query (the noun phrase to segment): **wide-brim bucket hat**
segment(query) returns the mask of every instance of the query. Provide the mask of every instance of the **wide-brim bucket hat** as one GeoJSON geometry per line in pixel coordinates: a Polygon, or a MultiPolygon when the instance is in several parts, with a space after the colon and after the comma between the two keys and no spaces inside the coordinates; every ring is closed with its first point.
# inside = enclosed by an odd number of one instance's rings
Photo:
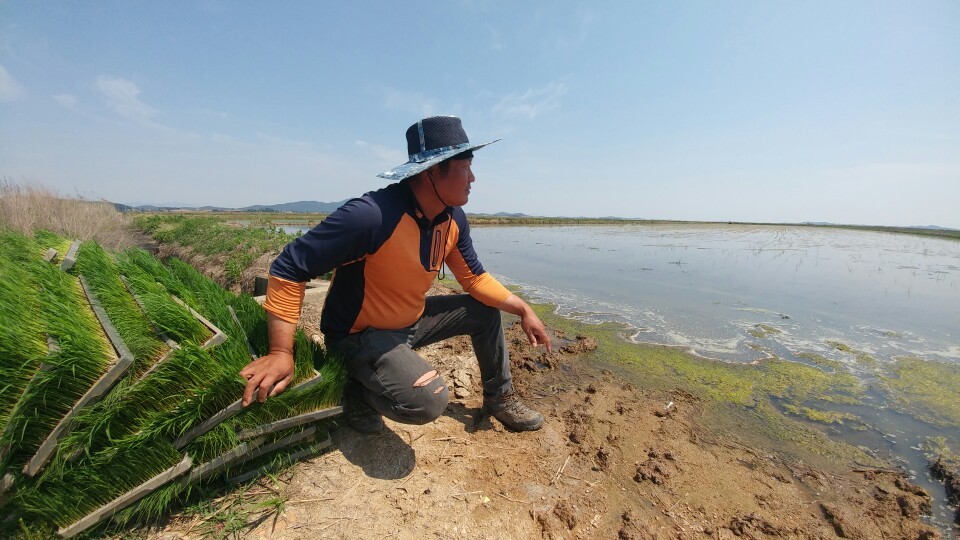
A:
{"type": "Polygon", "coordinates": [[[500,138],[486,143],[476,144],[470,143],[462,125],[460,118],[452,116],[436,116],[422,119],[408,128],[406,133],[409,161],[388,171],[378,174],[378,177],[396,181],[411,177],[446,159],[468,151],[476,150],[500,140],[500,138]]]}

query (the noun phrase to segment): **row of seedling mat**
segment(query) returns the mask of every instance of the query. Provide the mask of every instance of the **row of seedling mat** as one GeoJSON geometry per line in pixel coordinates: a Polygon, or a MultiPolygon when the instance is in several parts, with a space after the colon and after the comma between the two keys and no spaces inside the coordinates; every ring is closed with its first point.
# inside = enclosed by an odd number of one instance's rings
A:
{"type": "Polygon", "coordinates": [[[0,472],[0,536],[32,535],[89,536],[105,530],[154,521],[190,499],[203,496],[214,486],[248,481],[267,471],[323,451],[330,443],[328,429],[332,417],[343,411],[338,404],[346,380],[341,362],[331,359],[299,330],[296,336],[294,381],[288,390],[264,403],[241,407],[240,400],[245,384],[238,371],[268,349],[265,311],[253,298],[228,292],[184,262],[174,259],[164,264],[140,248],[110,254],[94,241],[76,242],[42,231],[31,237],[0,230],[0,472]]]}

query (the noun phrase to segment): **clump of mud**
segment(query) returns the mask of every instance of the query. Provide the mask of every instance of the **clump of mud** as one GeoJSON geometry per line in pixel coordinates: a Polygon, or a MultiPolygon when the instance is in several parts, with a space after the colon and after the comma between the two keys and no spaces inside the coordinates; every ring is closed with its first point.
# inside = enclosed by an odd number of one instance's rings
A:
{"type": "Polygon", "coordinates": [[[944,483],[949,504],[958,507],[954,519],[955,523],[960,524],[960,468],[955,468],[951,469],[940,456],[930,467],[931,474],[936,479],[944,483]]]}

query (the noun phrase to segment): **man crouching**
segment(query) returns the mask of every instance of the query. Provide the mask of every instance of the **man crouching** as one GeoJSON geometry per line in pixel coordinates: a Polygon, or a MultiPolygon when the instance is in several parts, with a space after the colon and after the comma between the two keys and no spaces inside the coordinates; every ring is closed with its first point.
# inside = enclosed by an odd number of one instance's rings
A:
{"type": "Polygon", "coordinates": [[[286,246],[271,266],[265,308],[268,313],[269,354],[249,363],[240,373],[247,381],[242,404],[247,407],[255,398],[261,402],[287,388],[294,374],[293,342],[307,280],[334,271],[319,323],[329,352],[341,355],[350,378],[345,391],[344,416],[351,427],[364,434],[383,430],[382,415],[400,423],[425,424],[442,415],[449,400],[448,389],[436,370],[416,353],[415,349],[458,335],[470,335],[479,365],[483,387],[482,416],[493,416],[513,430],[539,430],[544,416],[524,405],[514,394],[500,311],[516,314],[532,346],[544,345],[550,353],[552,343],[535,311],[484,270],[473,248],[464,206],[475,178],[471,170],[473,151],[492,143],[471,144],[458,117],[431,117],[419,121],[406,131],[409,162],[377,176],[397,182],[347,202],[317,226],[286,246]],[[429,297],[425,294],[445,263],[467,294],[429,297]]]}

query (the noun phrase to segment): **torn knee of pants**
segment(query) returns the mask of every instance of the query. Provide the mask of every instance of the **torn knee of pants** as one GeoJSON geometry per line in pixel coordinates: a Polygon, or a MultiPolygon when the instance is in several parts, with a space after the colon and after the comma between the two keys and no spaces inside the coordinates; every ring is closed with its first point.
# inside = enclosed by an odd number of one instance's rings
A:
{"type": "Polygon", "coordinates": [[[423,375],[414,382],[413,385],[414,388],[421,387],[425,386],[439,378],[439,373],[435,370],[431,370],[423,375]]]}

